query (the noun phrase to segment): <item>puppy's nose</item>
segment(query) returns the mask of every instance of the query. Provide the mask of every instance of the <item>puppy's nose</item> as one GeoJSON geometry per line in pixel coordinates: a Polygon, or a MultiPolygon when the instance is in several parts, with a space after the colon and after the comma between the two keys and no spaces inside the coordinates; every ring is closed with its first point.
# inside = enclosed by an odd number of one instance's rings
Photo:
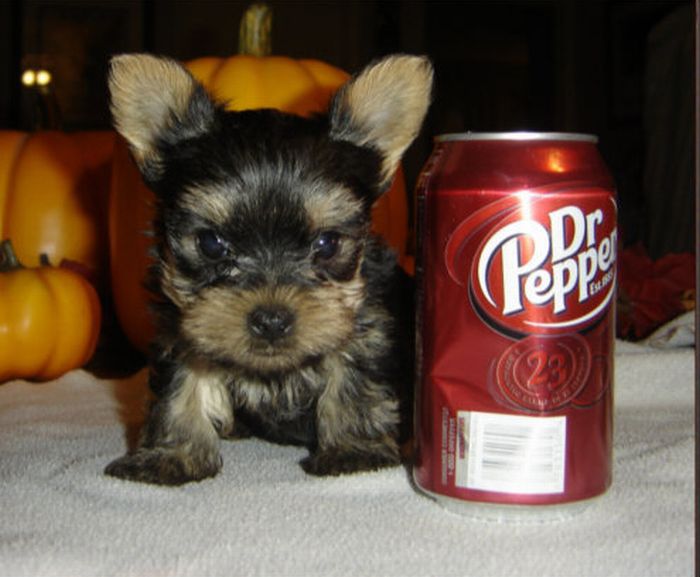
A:
{"type": "Polygon", "coordinates": [[[295,320],[295,316],[293,312],[286,308],[281,306],[260,306],[249,313],[247,321],[249,330],[254,336],[264,339],[272,343],[288,335],[291,331],[295,320]]]}

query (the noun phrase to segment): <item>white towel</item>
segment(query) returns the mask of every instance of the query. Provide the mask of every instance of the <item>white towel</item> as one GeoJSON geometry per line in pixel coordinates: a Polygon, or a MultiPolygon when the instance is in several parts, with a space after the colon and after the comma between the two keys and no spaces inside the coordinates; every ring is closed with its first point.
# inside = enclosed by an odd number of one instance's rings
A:
{"type": "Polygon", "coordinates": [[[305,475],[297,463],[306,455],[303,449],[278,446],[257,440],[223,443],[224,470],[214,479],[178,488],[155,487],[116,480],[101,474],[106,463],[123,453],[140,417],[136,409],[145,395],[145,371],[120,381],[98,380],[84,371],[74,371],[51,383],[37,384],[17,381],[0,385],[0,576],[94,576],[383,575],[536,575],[541,576],[694,575],[694,349],[664,350],[619,342],[616,357],[616,409],[614,479],[612,489],[583,513],[567,521],[524,525],[490,523],[456,516],[414,490],[404,467],[323,480],[305,475]]]}

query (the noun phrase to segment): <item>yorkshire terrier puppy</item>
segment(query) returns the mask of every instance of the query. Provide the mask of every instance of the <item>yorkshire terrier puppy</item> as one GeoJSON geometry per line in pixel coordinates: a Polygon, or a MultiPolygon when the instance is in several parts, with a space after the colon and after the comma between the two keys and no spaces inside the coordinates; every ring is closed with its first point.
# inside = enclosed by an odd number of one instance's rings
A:
{"type": "Polygon", "coordinates": [[[395,316],[405,290],[393,253],[370,233],[371,206],[389,186],[402,155],[419,132],[430,101],[433,69],[426,58],[400,55],[378,60],[345,84],[334,97],[328,115],[304,118],[271,110],[228,112],[181,66],[172,60],[146,55],[124,55],[113,58],[109,81],[115,126],[128,143],[139,169],[156,196],[155,242],[156,260],[151,279],[157,328],[150,364],[149,384],[155,396],[137,449],[107,465],[106,474],[142,482],[175,485],[216,476],[222,465],[218,439],[257,435],[275,442],[301,444],[310,449],[302,468],[312,475],[337,475],[399,464],[399,390],[411,388],[411,375],[401,363],[400,341],[411,337],[395,316]]]}

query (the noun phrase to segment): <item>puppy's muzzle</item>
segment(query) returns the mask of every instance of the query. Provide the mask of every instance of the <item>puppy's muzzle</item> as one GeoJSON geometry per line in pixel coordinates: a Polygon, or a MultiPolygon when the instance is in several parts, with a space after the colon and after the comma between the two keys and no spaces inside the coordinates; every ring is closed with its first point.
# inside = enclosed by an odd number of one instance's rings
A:
{"type": "Polygon", "coordinates": [[[295,314],[290,310],[283,306],[260,306],[249,312],[247,320],[248,330],[254,337],[262,339],[272,344],[290,335],[293,331],[295,320],[295,314]]]}

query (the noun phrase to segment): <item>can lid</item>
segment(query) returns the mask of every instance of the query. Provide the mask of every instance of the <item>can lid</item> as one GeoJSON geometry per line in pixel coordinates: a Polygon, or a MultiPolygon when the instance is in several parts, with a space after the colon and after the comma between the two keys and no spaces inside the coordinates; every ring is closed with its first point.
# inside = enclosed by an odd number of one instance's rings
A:
{"type": "Polygon", "coordinates": [[[501,140],[520,141],[540,141],[544,140],[555,141],[572,141],[598,143],[598,137],[592,134],[557,132],[541,132],[517,131],[515,132],[479,132],[449,133],[436,136],[434,140],[438,142],[449,141],[501,140]]]}

